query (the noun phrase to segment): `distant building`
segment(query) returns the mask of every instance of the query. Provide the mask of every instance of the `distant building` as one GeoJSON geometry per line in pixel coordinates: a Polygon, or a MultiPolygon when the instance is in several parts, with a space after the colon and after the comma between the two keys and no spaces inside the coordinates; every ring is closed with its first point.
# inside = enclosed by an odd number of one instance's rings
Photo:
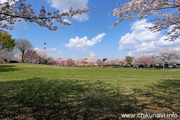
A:
{"type": "Polygon", "coordinates": [[[84,60],[88,62],[92,61],[93,63],[94,61],[94,57],[82,57],[82,60],[84,60]]]}

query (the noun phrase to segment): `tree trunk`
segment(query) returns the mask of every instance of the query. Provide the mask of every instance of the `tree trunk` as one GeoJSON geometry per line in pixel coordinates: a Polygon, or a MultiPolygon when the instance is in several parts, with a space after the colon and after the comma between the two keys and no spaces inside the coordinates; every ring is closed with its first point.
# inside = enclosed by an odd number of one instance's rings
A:
{"type": "Polygon", "coordinates": [[[24,51],[22,51],[22,63],[24,63],[24,51]]]}
{"type": "Polygon", "coordinates": [[[153,70],[154,68],[154,63],[153,65],[153,70]]]}

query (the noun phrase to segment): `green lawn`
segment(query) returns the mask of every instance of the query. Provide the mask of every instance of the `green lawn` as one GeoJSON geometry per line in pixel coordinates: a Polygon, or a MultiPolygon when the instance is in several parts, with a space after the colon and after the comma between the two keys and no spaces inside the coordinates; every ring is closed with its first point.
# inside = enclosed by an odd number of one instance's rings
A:
{"type": "Polygon", "coordinates": [[[180,69],[169,69],[165,70],[159,69],[158,70],[146,69],[139,70],[132,68],[111,68],[89,67],[65,67],[45,65],[25,64],[0,64],[0,119],[45,119],[49,120],[56,119],[91,119],[119,119],[122,113],[166,113],[176,113],[180,115],[180,69]]]}

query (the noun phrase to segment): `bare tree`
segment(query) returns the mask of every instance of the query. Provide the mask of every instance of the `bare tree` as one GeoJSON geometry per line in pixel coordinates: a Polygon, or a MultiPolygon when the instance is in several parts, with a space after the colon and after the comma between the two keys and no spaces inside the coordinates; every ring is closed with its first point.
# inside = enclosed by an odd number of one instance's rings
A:
{"type": "Polygon", "coordinates": [[[135,57],[130,56],[127,56],[126,55],[125,60],[127,63],[126,65],[129,64],[131,68],[131,66],[132,62],[134,58],[135,57]]]}
{"type": "Polygon", "coordinates": [[[168,40],[173,41],[177,39],[180,35],[180,1],[178,0],[128,0],[130,1],[122,5],[118,5],[118,8],[114,9],[111,14],[112,15],[117,17],[120,18],[112,27],[113,28],[116,26],[125,19],[127,19],[131,20],[136,17],[139,17],[139,19],[143,19],[148,17],[152,15],[155,18],[150,20],[151,21],[154,23],[154,26],[146,27],[149,29],[154,32],[157,32],[163,30],[167,30],[171,25],[171,29],[167,31],[164,32],[165,35],[169,37],[168,38],[164,40],[168,40]]]}
{"type": "Polygon", "coordinates": [[[32,50],[33,48],[32,44],[27,40],[25,39],[18,39],[16,42],[16,50],[20,52],[21,54],[21,60],[23,64],[25,59],[25,54],[28,50],[32,50]]]}
{"type": "Polygon", "coordinates": [[[19,20],[22,19],[24,19],[27,23],[27,21],[31,23],[36,23],[40,26],[42,27],[46,27],[50,30],[57,30],[58,28],[57,26],[53,25],[54,23],[53,19],[57,22],[66,25],[71,25],[70,23],[62,20],[63,17],[69,17],[71,18],[76,15],[84,13],[86,13],[91,9],[87,9],[85,8],[82,10],[73,10],[73,8],[70,8],[69,11],[65,12],[55,11],[47,12],[44,6],[42,6],[38,14],[32,7],[34,5],[31,3],[26,2],[26,0],[0,0],[0,28],[4,28],[12,30],[16,21],[21,21],[19,20]]]}

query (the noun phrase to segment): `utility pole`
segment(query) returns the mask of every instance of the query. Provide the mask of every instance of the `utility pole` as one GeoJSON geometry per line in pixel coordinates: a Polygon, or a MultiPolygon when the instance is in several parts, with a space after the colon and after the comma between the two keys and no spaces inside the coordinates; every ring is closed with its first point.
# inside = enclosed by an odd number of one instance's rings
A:
{"type": "Polygon", "coordinates": [[[46,54],[46,42],[44,42],[44,50],[46,54]]]}

